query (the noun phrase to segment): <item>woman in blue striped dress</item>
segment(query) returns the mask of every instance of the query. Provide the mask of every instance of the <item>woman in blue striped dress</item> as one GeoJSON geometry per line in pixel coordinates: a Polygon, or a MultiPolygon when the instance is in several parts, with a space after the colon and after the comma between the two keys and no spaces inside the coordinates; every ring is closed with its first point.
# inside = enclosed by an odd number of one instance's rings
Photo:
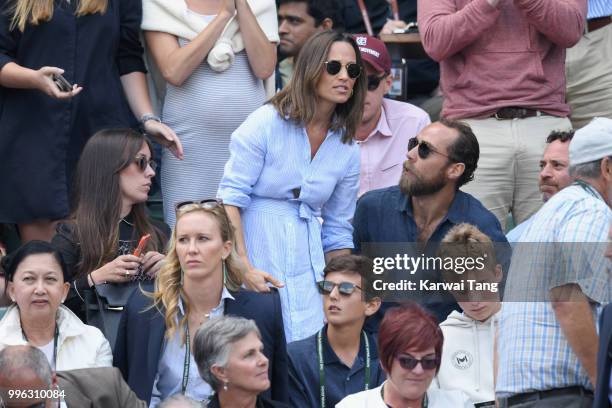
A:
{"type": "Polygon", "coordinates": [[[366,88],[366,77],[361,75],[362,63],[356,43],[349,35],[327,31],[313,36],[300,51],[292,79],[270,102],[257,110],[233,133],[230,144],[230,155],[218,192],[236,229],[239,253],[249,269],[245,281],[254,289],[267,291],[267,282],[279,287],[286,338],[290,342],[310,336],[323,326],[323,312],[321,299],[315,283],[321,279],[326,258],[349,252],[353,248],[351,219],[354,212],[359,182],[360,151],[352,139],[361,117],[366,88]]]}
{"type": "MultiPolygon", "coordinates": [[[[184,146],[184,159],[180,160],[164,153],[162,157],[161,178],[165,220],[171,228],[175,223],[175,203],[215,196],[224,166],[229,157],[229,143],[232,132],[256,109],[264,103],[266,98],[263,80],[271,76],[275,68],[278,31],[274,1],[270,0],[145,0],[143,11],[143,25],[147,45],[155,63],[166,82],[165,96],[162,109],[162,121],[173,128],[184,146]],[[209,54],[229,40],[226,33],[237,21],[244,50],[236,52],[229,67],[211,63],[209,54]],[[199,31],[195,37],[188,38],[194,30],[199,31]],[[257,10],[266,10],[258,15],[257,10]]],[[[236,46],[232,37],[232,50],[236,46]]]]}

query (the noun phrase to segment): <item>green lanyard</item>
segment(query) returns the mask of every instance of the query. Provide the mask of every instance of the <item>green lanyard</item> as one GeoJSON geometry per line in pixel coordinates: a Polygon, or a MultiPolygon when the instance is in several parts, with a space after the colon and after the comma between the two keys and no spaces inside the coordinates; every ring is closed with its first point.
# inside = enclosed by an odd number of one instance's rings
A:
{"type": "MultiPolygon", "coordinates": [[[[53,358],[52,365],[53,363],[52,370],[56,372],[57,362],[57,347],[59,334],[59,330],[57,322],[56,321],[55,327],[53,345],[53,358]]],[[[28,339],[22,325],[21,329],[22,331],[22,335],[25,341],[28,342],[28,339]]]]}
{"type": "MultiPolygon", "coordinates": [[[[423,408],[428,408],[428,398],[427,393],[425,393],[421,406],[423,408]]],[[[381,398],[387,407],[392,408],[392,407],[385,403],[384,400],[384,383],[382,387],[381,385],[381,398]]]]}
{"type": "Polygon", "coordinates": [[[189,379],[190,359],[190,337],[188,325],[188,322],[186,322],[185,327],[185,337],[186,341],[185,346],[185,351],[184,364],[182,382],[181,389],[181,393],[184,394],[186,390],[189,379]]]}
{"type": "Polygon", "coordinates": [[[594,197],[600,200],[600,196],[592,186],[582,180],[575,180],[574,184],[579,186],[583,188],[583,189],[594,197]]]}
{"type": "MultiPolygon", "coordinates": [[[[317,335],[317,349],[319,364],[320,394],[320,398],[321,408],[325,408],[326,404],[325,381],[324,363],[323,359],[322,336],[322,328],[317,335]]],[[[368,390],[370,381],[370,363],[370,352],[369,341],[365,331],[362,331],[366,352],[365,380],[364,390],[368,390]]]]}

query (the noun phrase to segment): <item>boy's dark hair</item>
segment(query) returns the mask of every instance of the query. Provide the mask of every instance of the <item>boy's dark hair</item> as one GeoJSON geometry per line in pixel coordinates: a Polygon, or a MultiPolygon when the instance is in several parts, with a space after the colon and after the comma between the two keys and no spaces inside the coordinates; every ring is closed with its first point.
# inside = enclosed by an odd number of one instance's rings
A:
{"type": "Polygon", "coordinates": [[[333,272],[339,272],[347,274],[358,274],[361,278],[361,286],[365,300],[368,301],[377,296],[373,292],[372,282],[373,272],[373,261],[366,256],[349,254],[351,255],[343,255],[332,258],[323,270],[324,277],[333,272]]]}
{"type": "Polygon", "coordinates": [[[315,21],[315,26],[318,26],[327,18],[331,19],[333,23],[333,29],[336,30],[343,28],[344,24],[342,11],[342,7],[339,0],[278,0],[277,5],[279,6],[283,4],[294,3],[307,3],[307,12],[315,21]]]}

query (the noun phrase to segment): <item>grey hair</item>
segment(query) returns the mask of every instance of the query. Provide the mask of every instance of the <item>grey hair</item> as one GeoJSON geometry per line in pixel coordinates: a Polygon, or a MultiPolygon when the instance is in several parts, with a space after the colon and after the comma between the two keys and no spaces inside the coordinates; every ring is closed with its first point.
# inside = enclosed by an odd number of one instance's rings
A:
{"type": "Polygon", "coordinates": [[[28,345],[23,346],[8,346],[0,351],[0,372],[6,377],[15,376],[19,371],[26,370],[30,370],[34,372],[38,378],[50,387],[52,384],[52,372],[48,361],[44,353],[40,350],[28,345]]]}
{"type": "Polygon", "coordinates": [[[601,163],[603,159],[599,159],[594,161],[574,165],[570,165],[569,169],[569,173],[571,177],[580,177],[593,179],[599,177],[601,173],[601,163]]]}
{"type": "Polygon", "coordinates": [[[232,344],[247,336],[250,332],[255,332],[260,339],[261,335],[254,321],[240,317],[232,316],[222,316],[222,317],[211,319],[200,326],[195,335],[193,346],[194,350],[193,355],[201,377],[210,385],[213,390],[217,391],[222,384],[214,375],[211,370],[213,366],[225,367],[229,359],[232,344]]]}
{"type": "Polygon", "coordinates": [[[158,405],[156,406],[159,408],[202,408],[202,404],[199,402],[180,393],[177,393],[167,398],[158,405]]]}

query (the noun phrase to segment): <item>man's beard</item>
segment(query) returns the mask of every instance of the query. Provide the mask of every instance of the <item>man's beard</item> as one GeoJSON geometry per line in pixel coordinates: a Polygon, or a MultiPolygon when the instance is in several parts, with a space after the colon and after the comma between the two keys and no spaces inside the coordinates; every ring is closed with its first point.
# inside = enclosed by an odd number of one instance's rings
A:
{"type": "Polygon", "coordinates": [[[445,187],[448,181],[446,180],[444,171],[442,169],[436,176],[429,180],[425,180],[421,177],[413,172],[409,173],[413,176],[413,180],[409,180],[407,173],[403,172],[400,178],[399,185],[400,191],[405,195],[415,197],[435,194],[445,187]]]}

